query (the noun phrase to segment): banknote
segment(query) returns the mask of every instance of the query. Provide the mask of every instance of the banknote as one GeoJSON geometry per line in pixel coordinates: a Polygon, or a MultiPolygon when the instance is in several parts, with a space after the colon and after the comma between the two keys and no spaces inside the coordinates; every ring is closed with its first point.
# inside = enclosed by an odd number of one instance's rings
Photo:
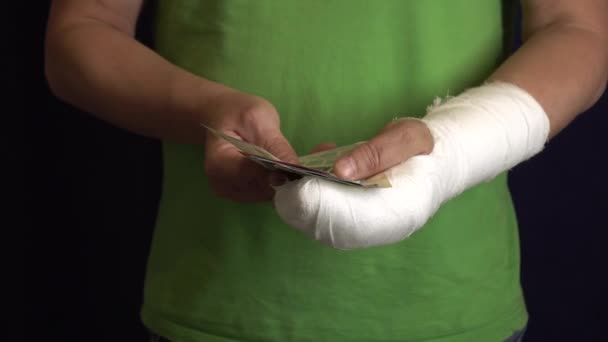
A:
{"type": "Polygon", "coordinates": [[[282,161],[261,147],[224,134],[207,126],[202,125],[213,134],[220,138],[225,140],[237,148],[242,153],[251,160],[270,170],[285,173],[290,176],[295,177],[311,176],[346,185],[364,187],[391,187],[390,180],[382,173],[364,180],[352,181],[341,179],[332,173],[335,162],[342,156],[349,152],[362,142],[340,147],[303,156],[298,158],[298,164],[289,163],[282,161]]]}

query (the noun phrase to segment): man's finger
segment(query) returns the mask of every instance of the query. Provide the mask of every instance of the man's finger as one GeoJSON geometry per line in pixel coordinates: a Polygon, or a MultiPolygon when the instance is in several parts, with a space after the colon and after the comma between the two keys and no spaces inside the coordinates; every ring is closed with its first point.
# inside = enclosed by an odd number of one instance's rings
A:
{"type": "Polygon", "coordinates": [[[413,156],[418,154],[430,152],[427,147],[429,139],[424,136],[426,127],[420,127],[423,123],[416,121],[404,121],[397,123],[392,123],[386,126],[381,133],[369,141],[358,146],[348,154],[337,161],[334,170],[337,176],[349,180],[355,180],[364,179],[381,172],[404,161],[413,156]]]}
{"type": "Polygon", "coordinates": [[[274,193],[268,181],[268,171],[259,165],[243,156],[235,147],[227,143],[220,143],[211,149],[207,149],[207,154],[205,160],[205,171],[212,189],[218,196],[239,202],[258,202],[271,200],[274,193]]]}
{"type": "Polygon", "coordinates": [[[265,180],[267,172],[263,167],[244,157],[238,149],[231,144],[221,139],[215,138],[209,138],[207,142],[205,161],[205,172],[210,179],[217,180],[228,180],[234,184],[243,187],[249,182],[254,179],[265,180]]]}
{"type": "Polygon", "coordinates": [[[273,135],[263,137],[262,147],[272,154],[276,157],[283,161],[296,164],[298,163],[298,159],[297,155],[295,151],[285,138],[280,132],[273,132],[273,135]]]}

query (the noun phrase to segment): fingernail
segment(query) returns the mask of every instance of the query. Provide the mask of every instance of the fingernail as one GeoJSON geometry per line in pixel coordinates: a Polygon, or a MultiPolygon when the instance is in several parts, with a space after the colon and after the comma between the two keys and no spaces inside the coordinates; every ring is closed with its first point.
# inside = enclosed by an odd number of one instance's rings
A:
{"type": "Polygon", "coordinates": [[[278,186],[283,185],[286,181],[287,183],[287,177],[283,174],[275,172],[272,172],[269,177],[269,181],[270,185],[274,186],[278,186]]]}
{"type": "Polygon", "coordinates": [[[352,179],[352,178],[355,174],[356,169],[355,166],[354,162],[350,156],[339,161],[336,165],[336,169],[340,176],[345,179],[352,179]]]}

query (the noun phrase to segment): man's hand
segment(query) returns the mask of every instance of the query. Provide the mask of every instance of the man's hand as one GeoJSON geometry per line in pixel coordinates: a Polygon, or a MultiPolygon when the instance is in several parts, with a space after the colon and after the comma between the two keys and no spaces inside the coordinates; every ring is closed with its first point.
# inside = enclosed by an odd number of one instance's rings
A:
{"type": "Polygon", "coordinates": [[[355,180],[364,179],[379,173],[400,163],[408,159],[413,156],[421,154],[429,154],[433,148],[433,138],[429,130],[423,122],[415,119],[401,119],[392,122],[385,126],[381,132],[375,137],[369,141],[357,147],[347,155],[339,159],[336,163],[334,169],[337,176],[349,180],[355,180]]]}
{"type": "MultiPolygon", "coordinates": [[[[204,104],[205,117],[209,118],[207,125],[226,134],[261,147],[280,159],[292,163],[297,163],[297,155],[280,131],[280,121],[276,110],[272,104],[262,98],[235,91],[229,91],[211,99],[204,104]]],[[[209,179],[211,187],[217,195],[236,201],[247,202],[267,201],[272,199],[274,192],[270,184],[277,185],[276,174],[271,173],[262,167],[247,159],[231,144],[211,134],[207,134],[205,148],[205,172],[209,179]]]]}

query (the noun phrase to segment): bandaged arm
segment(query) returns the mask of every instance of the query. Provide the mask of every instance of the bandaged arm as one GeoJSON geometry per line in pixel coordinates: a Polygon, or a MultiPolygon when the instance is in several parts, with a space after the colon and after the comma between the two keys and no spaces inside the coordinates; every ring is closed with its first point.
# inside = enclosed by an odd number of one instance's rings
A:
{"type": "MultiPolygon", "coordinates": [[[[434,148],[430,154],[416,156],[404,161],[397,161],[387,172],[393,188],[371,190],[348,187],[313,179],[304,179],[278,188],[275,198],[275,208],[284,221],[314,238],[334,247],[347,249],[390,244],[404,239],[422,226],[444,202],[475,185],[489,180],[541,151],[547,139],[560,131],[580,113],[592,105],[604,91],[608,72],[608,5],[606,1],[566,1],[533,0],[524,2],[524,45],[499,68],[485,84],[430,106],[423,120],[433,136],[434,148]]],[[[367,174],[351,174],[352,178],[363,178],[381,170],[372,170],[367,174]]]]}

